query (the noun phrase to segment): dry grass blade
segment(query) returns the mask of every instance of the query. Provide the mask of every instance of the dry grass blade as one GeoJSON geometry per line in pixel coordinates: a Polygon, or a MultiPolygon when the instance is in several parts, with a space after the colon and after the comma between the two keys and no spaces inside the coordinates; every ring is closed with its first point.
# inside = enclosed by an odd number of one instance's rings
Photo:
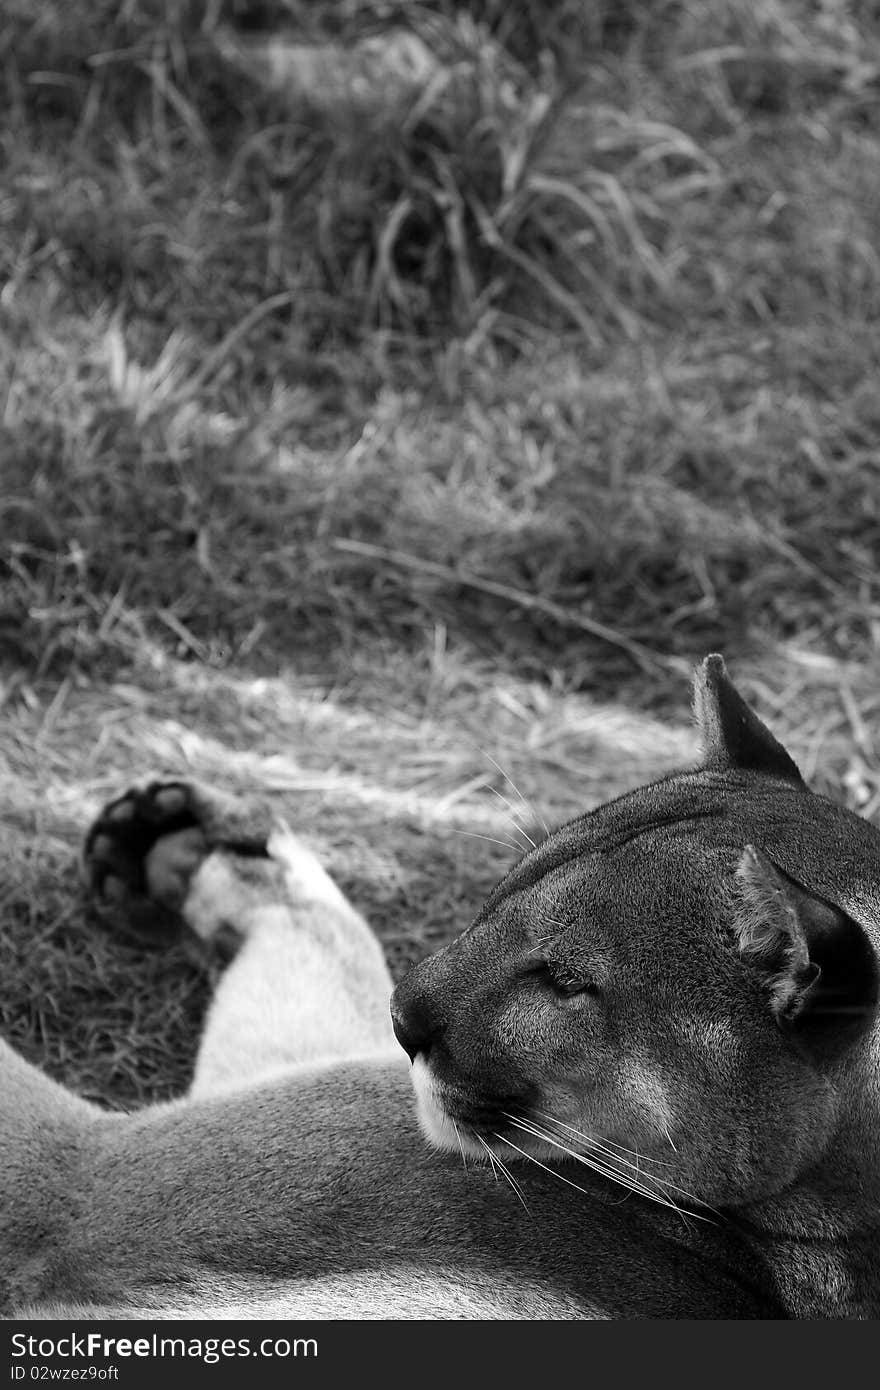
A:
{"type": "Polygon", "coordinates": [[[405,7],[377,3],[249,6],[20,0],[0,8],[3,194],[0,224],[0,696],[4,871],[0,1011],[7,1036],[86,1092],[128,1105],[182,1089],[210,976],[207,963],[125,958],[90,925],[71,874],[83,821],[131,775],[162,766],[261,788],[306,813],[357,899],[380,920],[395,971],[459,930],[508,863],[518,836],[485,786],[485,744],[553,824],[696,757],[681,702],[691,662],[718,649],[749,683],[808,777],[869,817],[880,811],[876,740],[880,601],[875,460],[880,454],[880,231],[876,198],[878,29],[865,6],[707,2],[699,6],[464,3],[405,7]]]}
{"type": "Polygon", "coordinates": [[[207,385],[220,369],[236,347],[265,319],[280,309],[293,303],[297,297],[294,291],[284,291],[273,295],[254,305],[224,336],[220,343],[208,353],[202,365],[182,389],[170,398],[169,405],[178,406],[191,399],[207,385]]]}
{"type": "Polygon", "coordinates": [[[504,585],[425,560],[419,557],[362,542],[336,537],[333,542],[334,547],[342,552],[359,555],[423,572],[451,584],[474,588],[520,607],[541,613],[564,626],[575,627],[626,652],[643,669],[656,673],[665,670],[686,671],[684,663],[651,650],[635,640],[600,623],[569,611],[539,596],[527,594],[504,585]]]}

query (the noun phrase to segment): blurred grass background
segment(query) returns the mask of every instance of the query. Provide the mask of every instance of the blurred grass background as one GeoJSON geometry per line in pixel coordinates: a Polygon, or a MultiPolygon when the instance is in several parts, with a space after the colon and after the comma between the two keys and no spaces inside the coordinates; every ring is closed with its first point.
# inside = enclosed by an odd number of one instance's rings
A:
{"type": "Polygon", "coordinates": [[[215,961],[191,943],[152,956],[107,939],[88,914],[74,860],[87,818],[128,782],[164,769],[261,792],[310,838],[380,931],[396,973],[465,924],[494,880],[536,831],[696,756],[687,716],[689,667],[716,649],[816,784],[873,817],[880,806],[880,771],[871,732],[879,702],[880,11],[866,0],[435,0],[89,0],[0,0],[0,1019],[5,1037],[86,1094],[128,1106],[185,1086],[215,961]]]}

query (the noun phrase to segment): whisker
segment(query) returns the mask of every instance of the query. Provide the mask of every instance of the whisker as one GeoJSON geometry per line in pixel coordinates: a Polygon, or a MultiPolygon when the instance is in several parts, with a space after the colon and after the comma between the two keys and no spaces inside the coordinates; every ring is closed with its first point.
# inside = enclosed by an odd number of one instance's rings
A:
{"type": "Polygon", "coordinates": [[[476,1136],[486,1151],[495,1182],[497,1183],[498,1179],[498,1172],[496,1167],[495,1156],[490,1148],[480,1136],[476,1136]]]}
{"type": "Polygon", "coordinates": [[[494,1137],[505,1143],[525,1158],[554,1177],[585,1195],[590,1195],[586,1189],[575,1183],[522,1149],[510,1140],[495,1133],[494,1137]]]}
{"type": "MultiPolygon", "coordinates": [[[[675,1211],[685,1220],[688,1215],[714,1225],[710,1217],[701,1212],[683,1208],[670,1194],[674,1192],[678,1193],[688,1201],[708,1212],[720,1220],[724,1219],[721,1212],[678,1184],[665,1177],[639,1169],[637,1165],[627,1164],[628,1168],[634,1166],[639,1178],[632,1179],[620,1172],[619,1168],[611,1168],[611,1175],[625,1182],[646,1197],[660,1202],[675,1211]],[[652,1183],[656,1191],[651,1190],[645,1186],[646,1181],[652,1183]]],[[[610,1164],[615,1165],[628,1162],[617,1155],[608,1152],[598,1148],[610,1164]]],[[[572,1156],[580,1161],[579,1152],[565,1149],[572,1156]]],[[[544,1135],[548,1142],[554,1142],[551,1136],[544,1135]]],[[[659,1160],[647,1159],[651,1162],[662,1162],[659,1160]]]]}
{"type": "Polygon", "coordinates": [[[525,953],[528,955],[535,954],[542,949],[544,945],[548,942],[555,940],[555,934],[550,934],[541,938],[540,938],[536,944],[525,953]]]}
{"type": "MultiPolygon", "coordinates": [[[[645,1182],[650,1182],[663,1189],[669,1188],[681,1192],[692,1201],[698,1201],[692,1195],[663,1176],[643,1171],[639,1166],[605,1148],[603,1141],[574,1130],[575,1134],[592,1149],[600,1153],[607,1162],[612,1165],[623,1165],[636,1171],[638,1178],[630,1179],[629,1175],[622,1173],[619,1166],[613,1167],[610,1171],[622,1181],[635,1184],[646,1195],[657,1196],[645,1188],[645,1182]]],[[[583,1155],[578,1151],[560,1143],[550,1134],[535,1125],[534,1130],[535,1136],[555,1145],[579,1161],[583,1159],[583,1155]]],[[[561,1125],[565,1128],[573,1129],[550,1116],[551,1122],[561,1125]]],[[[678,1209],[673,1200],[669,1198],[669,1204],[678,1209]]],[[[664,1162],[659,1160],[648,1159],[652,1162],[664,1162]]],[[[637,1156],[644,1160],[647,1156],[637,1156]]]]}
{"type": "Polygon", "coordinates": [[[595,1156],[584,1155],[561,1144],[551,1136],[538,1130],[531,1130],[521,1126],[525,1132],[560,1149],[563,1153],[624,1188],[628,1196],[634,1193],[678,1213],[684,1221],[685,1214],[675,1201],[664,1192],[655,1191],[616,1168],[609,1162],[598,1162],[595,1156]]]}
{"type": "MultiPolygon", "coordinates": [[[[636,1151],[622,1149],[623,1154],[634,1152],[637,1161],[635,1165],[629,1164],[627,1160],[603,1147],[607,1140],[590,1140],[614,1163],[623,1163],[636,1168],[643,1178],[666,1192],[672,1191],[680,1193],[684,1198],[716,1216],[720,1220],[724,1220],[721,1212],[666,1176],[649,1172],[639,1168],[639,1161],[664,1166],[671,1166],[668,1161],[656,1159],[647,1155],[641,1155],[636,1151]]],[[[697,1212],[692,1213],[697,1219],[708,1220],[697,1212]]],[[[670,1202],[676,1210],[680,1210],[671,1197],[670,1202]]]]}
{"type": "Polygon", "coordinates": [[[503,1176],[515,1194],[523,1208],[530,1217],[533,1216],[524,1197],[521,1188],[510,1172],[509,1169],[496,1154],[496,1161],[503,1176]]]}
{"type": "Polygon", "coordinates": [[[515,842],[501,839],[494,837],[467,831],[456,827],[448,827],[454,833],[467,836],[471,838],[478,838],[485,841],[501,845],[514,851],[520,855],[523,851],[523,847],[515,842]]]}
{"type": "MultiPolygon", "coordinates": [[[[696,1215],[701,1219],[696,1213],[685,1213],[672,1200],[651,1191],[608,1168],[570,1150],[564,1150],[601,1175],[609,1178],[625,1188],[676,1212],[687,1225],[687,1215],[696,1215]]],[[[566,1177],[556,1169],[551,1168],[509,1140],[496,1133],[497,1138],[553,1177],[587,1196],[591,1195],[587,1190],[566,1177]]],[[[556,1143],[551,1137],[520,1124],[519,1127],[528,1133],[547,1142],[556,1143]]],[[[556,1147],[565,1148],[557,1143],[556,1147]]]]}
{"type": "MultiPolygon", "coordinates": [[[[502,1174],[506,1179],[525,1210],[531,1218],[532,1214],[526,1202],[519,1184],[513,1177],[509,1169],[498,1154],[495,1154],[495,1159],[502,1174]]],[[[480,1141],[489,1152],[490,1150],[488,1145],[480,1136],[480,1141]]]]}
{"type": "Polygon", "coordinates": [[[609,1151],[616,1150],[622,1154],[627,1154],[642,1161],[671,1167],[671,1161],[654,1158],[647,1155],[640,1155],[635,1151],[618,1144],[614,1141],[589,1135],[545,1112],[535,1111],[535,1114],[569,1132],[579,1138],[592,1145],[602,1146],[610,1156],[615,1156],[609,1151]]]}
{"type": "Polygon", "coordinates": [[[548,837],[551,833],[549,827],[541,814],[535,810],[523,795],[510,776],[493,757],[482,748],[478,746],[478,751],[492,763],[509,784],[531,815],[536,815],[548,837]]]}
{"type": "Polygon", "coordinates": [[[461,1154],[464,1169],[467,1173],[468,1167],[465,1152],[461,1136],[457,1124],[454,1119],[451,1120],[461,1154]]]}
{"type": "MultiPolygon", "coordinates": [[[[578,1137],[606,1156],[610,1162],[623,1165],[634,1170],[638,1174],[643,1174],[642,1163],[657,1163],[663,1166],[670,1166],[668,1161],[654,1159],[647,1155],[641,1155],[638,1151],[626,1149],[619,1146],[609,1147],[609,1142],[599,1138],[575,1134],[578,1137]],[[631,1155],[635,1162],[623,1155],[631,1155]]],[[[644,1171],[644,1175],[656,1183],[667,1181],[663,1176],[644,1171]]]]}
{"type": "Polygon", "coordinates": [[[659,1194],[607,1163],[600,1164],[593,1155],[589,1156],[582,1154],[561,1143],[545,1131],[512,1118],[513,1123],[524,1132],[549,1144],[571,1157],[616,1182],[630,1191],[677,1210],[676,1204],[664,1194],[659,1194]]]}
{"type": "MultiPolygon", "coordinates": [[[[524,1132],[559,1149],[564,1153],[602,1176],[610,1179],[629,1190],[632,1186],[632,1180],[618,1169],[613,1168],[603,1154],[599,1158],[594,1154],[584,1154],[567,1147],[538,1127],[510,1117],[512,1122],[524,1132]]],[[[645,1195],[656,1196],[647,1191],[645,1195]]]]}
{"type": "MultiPolygon", "coordinates": [[[[536,943],[526,954],[536,954],[547,942],[552,942],[558,939],[559,932],[557,931],[548,934],[540,938],[536,943]]],[[[542,919],[542,925],[550,925],[564,931],[566,928],[566,924],[548,916],[542,919]]]]}
{"type": "Polygon", "coordinates": [[[497,1153],[496,1156],[496,1161],[527,1212],[532,1215],[525,1200],[521,1184],[513,1175],[510,1170],[497,1153]]]}
{"type": "MultiPolygon", "coordinates": [[[[581,1134],[581,1138],[601,1154],[606,1161],[603,1165],[597,1164],[594,1154],[589,1157],[564,1144],[540,1127],[507,1114],[507,1119],[532,1136],[550,1144],[577,1161],[583,1163],[642,1196],[666,1206],[675,1211],[685,1220],[689,1216],[711,1223],[710,1218],[698,1212],[683,1209],[670,1195],[670,1191],[681,1193],[685,1198],[721,1219],[721,1213],[680,1186],[661,1176],[645,1172],[627,1161],[602,1149],[599,1142],[581,1134]],[[634,1169],[639,1177],[633,1178],[618,1167],[610,1166],[620,1164],[634,1169]],[[653,1182],[656,1191],[646,1186],[646,1182],[653,1182]]],[[[554,1123],[563,1124],[550,1118],[554,1123]]]]}
{"type": "Polygon", "coordinates": [[[532,839],[526,831],[518,822],[516,818],[516,809],[511,801],[490,784],[487,789],[502,801],[509,809],[516,831],[528,842],[532,849],[537,848],[536,842],[532,839]]]}

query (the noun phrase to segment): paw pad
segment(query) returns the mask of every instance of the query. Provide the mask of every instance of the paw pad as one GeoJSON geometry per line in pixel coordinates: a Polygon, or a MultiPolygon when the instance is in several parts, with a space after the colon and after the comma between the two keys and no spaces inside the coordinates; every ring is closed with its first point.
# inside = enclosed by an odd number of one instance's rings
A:
{"type": "Polygon", "coordinates": [[[184,783],[152,783],[144,789],[133,789],[107,805],[87,833],[84,851],[84,865],[88,886],[98,913],[121,933],[151,944],[162,944],[178,934],[182,925],[176,906],[186,888],[182,874],[192,872],[207,849],[207,839],[202,831],[193,793],[184,783]],[[158,893],[148,873],[148,863],[159,841],[186,847],[186,853],[176,855],[176,873],[158,893]]]}

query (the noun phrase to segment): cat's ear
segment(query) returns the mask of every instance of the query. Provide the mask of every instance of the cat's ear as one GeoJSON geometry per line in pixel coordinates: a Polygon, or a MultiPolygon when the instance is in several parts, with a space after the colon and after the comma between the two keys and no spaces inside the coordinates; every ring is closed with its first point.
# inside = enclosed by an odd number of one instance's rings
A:
{"type": "Polygon", "coordinates": [[[746,770],[780,778],[803,785],[799,769],[786,751],[743,699],[729,678],[722,655],[713,654],[707,656],[698,668],[694,680],[694,708],[703,748],[703,768],[716,771],[746,770]]]}
{"type": "Polygon", "coordinates": [[[778,1023],[794,1026],[805,1040],[844,1041],[863,1032],[875,1014],[880,984],[877,961],[865,932],[846,912],[792,878],[752,845],[746,846],[736,870],[736,903],[733,926],[742,959],[759,972],[769,993],[771,1010],[778,1023]]]}

